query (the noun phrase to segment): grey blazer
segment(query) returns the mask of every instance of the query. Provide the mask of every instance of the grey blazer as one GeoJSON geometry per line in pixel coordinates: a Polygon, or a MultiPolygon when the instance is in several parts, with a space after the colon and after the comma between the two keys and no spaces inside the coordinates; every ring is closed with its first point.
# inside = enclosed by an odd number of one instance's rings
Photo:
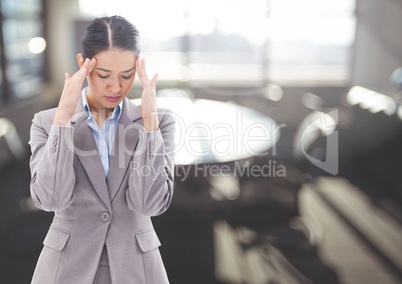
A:
{"type": "Polygon", "coordinates": [[[40,255],[33,277],[32,283],[48,284],[92,284],[104,246],[107,246],[112,282],[117,284],[134,283],[169,283],[159,250],[160,242],[154,230],[150,217],[163,213],[171,203],[173,192],[174,162],[174,137],[175,125],[173,117],[168,109],[158,109],[160,130],[152,132],[142,131],[143,124],[139,108],[125,98],[119,125],[116,132],[114,152],[110,159],[110,166],[107,181],[104,176],[104,172],[93,135],[86,121],[86,115],[83,109],[82,102],[78,103],[76,113],[71,121],[72,127],[63,127],[52,125],[55,109],[43,111],[34,116],[29,142],[32,153],[30,164],[32,177],[30,189],[34,204],[42,210],[55,212],[55,216],[43,243],[44,247],[40,255]]]}

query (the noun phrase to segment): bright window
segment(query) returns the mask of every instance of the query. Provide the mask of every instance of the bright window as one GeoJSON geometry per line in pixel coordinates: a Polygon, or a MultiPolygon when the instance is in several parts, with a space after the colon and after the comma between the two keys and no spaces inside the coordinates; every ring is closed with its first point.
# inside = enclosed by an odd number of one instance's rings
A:
{"type": "Polygon", "coordinates": [[[1,88],[3,92],[2,97],[3,101],[19,98],[25,98],[41,92],[45,85],[45,70],[46,72],[45,56],[46,42],[44,32],[44,26],[42,0],[23,0],[19,1],[7,0],[1,0],[1,17],[2,41],[1,54],[2,64],[0,80],[2,84],[1,88]]]}
{"type": "Polygon", "coordinates": [[[349,0],[335,0],[331,1],[313,0],[298,1],[294,0],[271,0],[270,11],[268,18],[269,35],[268,58],[268,79],[277,83],[308,84],[325,84],[344,83],[350,78],[350,57],[355,34],[355,24],[354,7],[355,1],[349,0]]]}
{"type": "Polygon", "coordinates": [[[345,84],[349,78],[351,48],[354,38],[355,21],[354,10],[354,0],[304,0],[255,0],[251,1],[241,0],[175,0],[165,1],[149,0],[140,2],[127,0],[80,0],[81,13],[91,17],[117,14],[125,16],[137,26],[141,34],[143,53],[159,71],[161,80],[183,81],[195,84],[230,82],[236,84],[270,82],[283,85],[298,84],[345,84]]]}

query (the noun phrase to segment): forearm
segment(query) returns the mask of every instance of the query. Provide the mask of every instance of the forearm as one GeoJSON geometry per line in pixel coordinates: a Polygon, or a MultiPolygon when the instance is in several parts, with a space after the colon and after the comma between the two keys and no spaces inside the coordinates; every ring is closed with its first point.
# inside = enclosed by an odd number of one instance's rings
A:
{"type": "Polygon", "coordinates": [[[140,136],[139,145],[135,155],[130,169],[131,173],[129,181],[129,188],[127,191],[127,200],[130,209],[141,214],[149,216],[153,216],[161,214],[168,209],[171,202],[173,194],[173,176],[174,163],[173,159],[167,152],[160,129],[152,132],[141,131],[140,136]]]}
{"type": "Polygon", "coordinates": [[[41,209],[47,211],[59,211],[63,210],[70,205],[73,199],[73,191],[75,180],[75,176],[73,168],[74,152],[72,145],[74,129],[53,125],[46,140],[45,141],[41,130],[37,125],[33,125],[30,142],[32,151],[31,162],[31,167],[32,177],[30,189],[32,199],[35,205],[41,209]]]}

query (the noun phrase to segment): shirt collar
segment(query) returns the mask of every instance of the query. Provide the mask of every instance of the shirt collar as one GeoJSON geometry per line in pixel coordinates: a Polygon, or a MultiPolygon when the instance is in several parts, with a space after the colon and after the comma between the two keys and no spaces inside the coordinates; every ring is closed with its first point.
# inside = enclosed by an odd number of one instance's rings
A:
{"type": "MultiPolygon", "coordinates": [[[[86,95],[88,88],[89,87],[85,87],[82,91],[82,95],[81,93],[82,98],[83,106],[86,113],[89,119],[93,117],[92,113],[90,111],[89,104],[86,95]]],[[[119,120],[121,116],[121,111],[123,107],[123,101],[125,100],[122,100],[119,104],[119,105],[115,107],[113,112],[111,116],[108,118],[119,120]]]]}

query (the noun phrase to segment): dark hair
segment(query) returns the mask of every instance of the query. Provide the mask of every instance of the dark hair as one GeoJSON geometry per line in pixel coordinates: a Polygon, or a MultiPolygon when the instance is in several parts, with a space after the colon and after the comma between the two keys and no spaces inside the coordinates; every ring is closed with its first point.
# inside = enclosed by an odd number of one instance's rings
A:
{"type": "Polygon", "coordinates": [[[95,18],[88,26],[82,40],[82,49],[84,58],[92,58],[97,54],[115,47],[125,50],[130,50],[140,54],[139,43],[139,33],[134,25],[123,17],[119,16],[112,16],[110,17],[95,18]]]}

